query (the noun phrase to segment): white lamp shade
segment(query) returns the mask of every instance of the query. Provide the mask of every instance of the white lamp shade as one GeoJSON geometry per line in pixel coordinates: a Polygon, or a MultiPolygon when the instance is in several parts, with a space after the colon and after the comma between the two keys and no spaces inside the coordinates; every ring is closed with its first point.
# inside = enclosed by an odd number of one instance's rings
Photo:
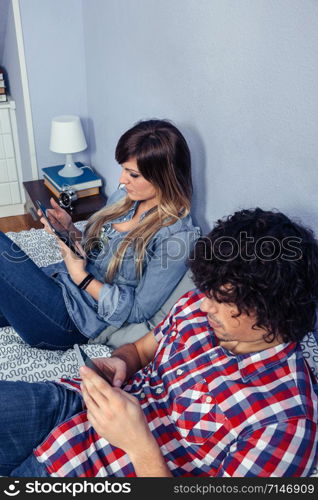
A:
{"type": "Polygon", "coordinates": [[[70,115],[62,115],[53,118],[51,127],[50,150],[57,153],[70,154],[80,152],[87,148],[87,145],[83,131],[80,119],[78,116],[70,115]]]}

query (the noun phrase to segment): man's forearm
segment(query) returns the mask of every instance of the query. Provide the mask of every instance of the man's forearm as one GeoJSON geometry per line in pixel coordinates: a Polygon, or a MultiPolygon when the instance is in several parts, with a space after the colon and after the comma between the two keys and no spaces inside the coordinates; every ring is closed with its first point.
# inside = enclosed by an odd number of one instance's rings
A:
{"type": "Polygon", "coordinates": [[[141,452],[140,451],[128,452],[130,458],[133,464],[137,477],[172,477],[171,472],[167,466],[158,444],[153,437],[148,445],[144,445],[141,452]]]}
{"type": "Polygon", "coordinates": [[[112,357],[117,357],[121,359],[126,363],[127,369],[127,379],[139,370],[144,367],[153,359],[155,352],[157,348],[157,344],[152,330],[134,343],[126,344],[122,346],[117,349],[112,353],[112,357]]]}
{"type": "Polygon", "coordinates": [[[127,379],[129,378],[143,367],[136,347],[134,343],[129,343],[131,344],[126,344],[118,348],[113,352],[111,357],[117,357],[121,359],[126,363],[127,371],[127,379]]]}

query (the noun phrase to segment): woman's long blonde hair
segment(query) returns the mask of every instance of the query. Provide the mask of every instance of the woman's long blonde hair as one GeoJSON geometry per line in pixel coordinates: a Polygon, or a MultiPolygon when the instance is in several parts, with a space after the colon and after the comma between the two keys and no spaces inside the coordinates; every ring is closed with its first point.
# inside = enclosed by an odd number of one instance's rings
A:
{"type": "MultiPolygon", "coordinates": [[[[106,282],[111,283],[123,260],[127,248],[132,245],[134,249],[137,275],[141,277],[146,248],[150,240],[161,227],[170,225],[188,214],[190,210],[192,190],[190,151],[184,137],[176,127],[166,120],[149,120],[140,122],[123,134],[117,144],[115,155],[116,160],[120,165],[135,158],[140,174],[156,188],[158,200],[158,205],[148,213],[138,225],[126,235],[115,252],[109,264],[105,278],[106,282]]],[[[105,224],[127,213],[134,203],[127,195],[124,199],[95,213],[89,220],[84,233],[85,239],[84,245],[86,252],[90,252],[99,241],[102,228],[105,224]]]]}

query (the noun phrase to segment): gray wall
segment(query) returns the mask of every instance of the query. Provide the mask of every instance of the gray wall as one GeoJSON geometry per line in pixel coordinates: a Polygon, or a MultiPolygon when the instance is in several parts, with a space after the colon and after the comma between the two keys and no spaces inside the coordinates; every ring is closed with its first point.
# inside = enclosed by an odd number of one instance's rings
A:
{"type": "MultiPolygon", "coordinates": [[[[65,156],[50,152],[49,147],[50,129],[52,117],[61,114],[75,114],[81,117],[85,132],[88,136],[88,124],[86,90],[86,78],[83,37],[82,6],[82,0],[20,0],[20,11],[32,114],[36,155],[39,173],[41,178],[41,168],[49,165],[62,164],[65,160],[65,156]]],[[[29,148],[26,130],[26,123],[19,61],[13,13],[11,1],[7,4],[5,0],[0,0],[0,14],[2,18],[2,37],[0,36],[0,51],[3,55],[1,63],[7,70],[11,96],[16,102],[16,108],[23,174],[23,180],[32,180],[32,175],[29,148]]],[[[77,155],[74,159],[89,163],[89,149],[77,155]]]]}
{"type": "Polygon", "coordinates": [[[2,64],[3,54],[5,39],[7,24],[9,5],[9,0],[0,0],[0,65],[2,64]]]}
{"type": "Polygon", "coordinates": [[[17,124],[21,157],[21,164],[23,172],[23,180],[32,180],[32,173],[29,147],[26,124],[26,119],[22,86],[19,58],[16,35],[12,5],[11,1],[9,1],[7,10],[1,10],[1,14],[6,17],[6,28],[2,42],[2,59],[1,64],[5,69],[8,77],[9,91],[16,104],[16,110],[17,124]]]}
{"type": "Polygon", "coordinates": [[[137,120],[151,117],[170,118],[182,129],[192,149],[195,192],[194,215],[206,231],[218,217],[231,213],[238,208],[258,205],[265,208],[277,208],[301,219],[318,230],[317,210],[318,170],[318,2],[310,0],[156,0],[83,0],[83,13],[88,93],[88,112],[94,125],[91,130],[92,162],[106,176],[108,193],[116,186],[119,173],[113,158],[114,147],[120,134],[137,120]]]}
{"type": "MultiPolygon", "coordinates": [[[[20,7],[30,94],[37,161],[40,174],[43,167],[65,163],[65,156],[50,152],[49,148],[50,130],[52,117],[61,114],[75,114],[81,117],[86,133],[87,127],[86,76],[84,54],[82,14],[82,2],[78,0],[20,0],[20,7]]],[[[89,160],[89,151],[76,155],[75,160],[89,160]]]]}

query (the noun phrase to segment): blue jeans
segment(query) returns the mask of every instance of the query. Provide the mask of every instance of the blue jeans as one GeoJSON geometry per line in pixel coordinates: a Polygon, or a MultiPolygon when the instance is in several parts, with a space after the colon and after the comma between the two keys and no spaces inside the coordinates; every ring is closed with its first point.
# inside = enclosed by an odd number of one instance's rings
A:
{"type": "Polygon", "coordinates": [[[25,342],[33,347],[65,350],[77,343],[87,343],[87,338],[80,333],[68,314],[64,301],[61,287],[41,270],[23,251],[4,234],[0,231],[0,327],[11,325],[25,342]]]}
{"type": "Polygon", "coordinates": [[[44,465],[38,462],[33,454],[33,449],[38,446],[51,431],[58,425],[83,409],[81,396],[77,393],[53,382],[44,382],[34,383],[22,382],[0,381],[0,399],[1,403],[0,420],[0,475],[18,477],[35,477],[50,476],[44,465]]]}

